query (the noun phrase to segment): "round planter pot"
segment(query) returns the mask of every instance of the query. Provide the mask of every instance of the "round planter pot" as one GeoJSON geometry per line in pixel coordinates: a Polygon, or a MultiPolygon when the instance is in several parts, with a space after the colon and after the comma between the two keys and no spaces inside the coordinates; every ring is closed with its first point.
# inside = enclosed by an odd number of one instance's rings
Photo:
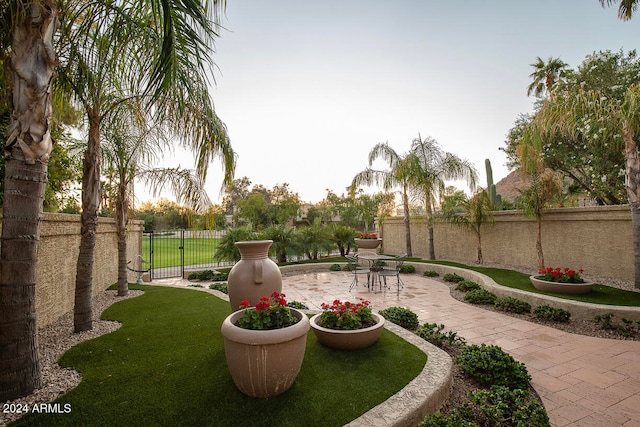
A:
{"type": "Polygon", "coordinates": [[[278,395],[289,389],[293,384],[300,370],[304,357],[306,346],[306,338],[310,325],[308,317],[298,310],[291,308],[291,312],[293,316],[301,320],[296,324],[282,329],[266,330],[249,330],[238,327],[234,323],[244,314],[244,310],[233,313],[224,320],[221,329],[224,340],[225,355],[228,367],[234,382],[238,389],[247,396],[258,398],[265,398],[278,395]]]}
{"type": "Polygon", "coordinates": [[[268,258],[268,252],[273,240],[257,240],[255,241],[240,241],[235,243],[241,254],[241,260],[234,265],[228,276],[228,295],[232,311],[238,311],[241,300],[249,300],[253,306],[261,296],[270,296],[274,291],[281,292],[282,288],[282,278],[280,270],[277,264],[268,258]]]}
{"type": "Polygon", "coordinates": [[[374,344],[379,338],[385,323],[385,318],[373,312],[372,314],[377,323],[371,327],[355,330],[338,330],[321,327],[319,324],[321,314],[314,315],[310,321],[312,330],[320,343],[328,347],[343,350],[355,350],[368,347],[374,344]]]}
{"type": "Polygon", "coordinates": [[[530,280],[535,288],[545,292],[567,294],[575,295],[582,294],[586,294],[590,292],[594,284],[593,282],[575,283],[566,283],[552,282],[539,279],[534,276],[530,276],[530,280]]]}
{"type": "Polygon", "coordinates": [[[356,238],[355,241],[356,245],[361,249],[374,249],[378,247],[382,242],[382,239],[360,239],[356,238]]]}

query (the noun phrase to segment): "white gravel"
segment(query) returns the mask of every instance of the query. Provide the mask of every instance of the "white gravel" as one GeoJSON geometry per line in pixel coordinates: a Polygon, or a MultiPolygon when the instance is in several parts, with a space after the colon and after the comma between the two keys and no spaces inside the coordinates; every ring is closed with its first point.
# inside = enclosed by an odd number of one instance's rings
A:
{"type": "Polygon", "coordinates": [[[81,375],[74,370],[61,368],[57,363],[58,359],[70,348],[82,342],[117,330],[121,325],[117,322],[100,320],[100,316],[105,309],[115,302],[143,294],[143,291],[130,290],[127,297],[117,297],[117,291],[108,290],[101,293],[93,298],[93,330],[73,334],[73,312],[68,312],[57,320],[44,328],[39,329],[37,334],[38,350],[41,368],[42,386],[29,395],[3,404],[3,409],[0,413],[0,426],[4,426],[24,415],[8,409],[7,405],[18,404],[23,405],[27,404],[30,409],[36,404],[48,403],[77,386],[81,381],[81,375]]]}

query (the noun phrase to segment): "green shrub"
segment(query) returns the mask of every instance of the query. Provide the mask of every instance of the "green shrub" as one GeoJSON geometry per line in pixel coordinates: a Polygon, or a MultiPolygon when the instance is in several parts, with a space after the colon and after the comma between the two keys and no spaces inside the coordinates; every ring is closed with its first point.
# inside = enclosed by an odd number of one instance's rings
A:
{"type": "Polygon", "coordinates": [[[337,264],[332,264],[329,268],[330,271],[341,271],[342,269],[342,268],[339,264],[335,263],[337,264]]]}
{"type": "Polygon", "coordinates": [[[415,313],[408,309],[401,307],[390,307],[381,311],[378,313],[387,320],[404,328],[408,330],[415,330],[419,324],[418,317],[415,313]]]}
{"type": "Polygon", "coordinates": [[[210,280],[217,281],[223,281],[228,280],[228,273],[216,272],[212,270],[205,270],[203,271],[195,272],[188,274],[188,280],[197,280],[206,281],[210,280]]]}
{"type": "Polygon", "coordinates": [[[199,288],[203,288],[203,285],[199,284],[190,284],[187,286],[192,287],[199,288]]]}
{"type": "Polygon", "coordinates": [[[477,289],[468,292],[465,294],[464,299],[466,301],[473,304],[489,304],[493,305],[496,299],[496,295],[486,290],[482,289],[477,289]]]}
{"type": "Polygon", "coordinates": [[[308,310],[309,308],[308,306],[303,303],[296,301],[292,301],[287,304],[288,307],[301,310],[308,310]]]}
{"type": "Polygon", "coordinates": [[[209,289],[216,290],[226,294],[228,294],[228,283],[224,282],[220,282],[218,283],[213,283],[209,285],[209,289]]]}
{"type": "Polygon", "coordinates": [[[454,273],[446,273],[443,277],[444,280],[448,282],[452,282],[457,283],[462,281],[465,280],[464,278],[454,273]]]}
{"type": "MultiPolygon", "coordinates": [[[[601,329],[606,330],[610,330],[616,332],[624,337],[629,338],[635,336],[639,329],[633,327],[633,321],[622,317],[623,324],[614,323],[612,320],[614,316],[611,312],[606,314],[600,315],[595,316],[594,321],[600,325],[601,329]]],[[[638,322],[639,327],[640,326],[640,322],[638,322]]]]}
{"type": "Polygon", "coordinates": [[[472,290],[481,289],[480,285],[477,283],[472,281],[465,280],[458,282],[458,285],[456,286],[456,290],[467,292],[472,290]]]}
{"type": "Polygon", "coordinates": [[[535,318],[545,319],[558,322],[569,322],[571,315],[571,313],[565,309],[552,307],[549,305],[542,305],[537,307],[533,310],[533,314],[535,318]]]}
{"type": "Polygon", "coordinates": [[[470,394],[471,403],[454,409],[449,417],[438,414],[426,416],[420,425],[424,427],[461,427],[484,426],[529,426],[544,427],[551,426],[544,407],[527,391],[519,389],[511,390],[502,386],[493,386],[488,390],[480,390],[470,394]]]}
{"type": "Polygon", "coordinates": [[[456,361],[461,370],[472,377],[481,384],[485,386],[499,385],[507,387],[511,389],[526,389],[531,378],[527,370],[525,365],[515,360],[512,356],[505,352],[499,346],[482,344],[481,346],[474,345],[463,348],[456,361]]]}
{"type": "Polygon", "coordinates": [[[464,338],[457,335],[457,333],[452,331],[443,332],[445,327],[444,324],[426,323],[414,331],[416,334],[422,338],[439,347],[443,347],[444,342],[445,343],[451,346],[462,346],[466,344],[466,342],[464,338]]]}
{"type": "Polygon", "coordinates": [[[510,297],[506,297],[502,298],[497,298],[494,303],[494,307],[497,309],[509,312],[521,314],[531,312],[531,305],[525,301],[516,298],[510,297]]]}
{"type": "Polygon", "coordinates": [[[224,281],[228,280],[228,278],[229,274],[224,272],[215,272],[213,275],[212,280],[215,281],[224,281]]]}
{"type": "Polygon", "coordinates": [[[511,390],[506,387],[500,386],[493,386],[488,390],[480,390],[471,394],[470,397],[473,404],[477,405],[479,417],[478,425],[515,426],[550,426],[549,420],[545,410],[536,399],[534,399],[528,391],[519,389],[511,390]]]}
{"type": "Polygon", "coordinates": [[[400,272],[403,273],[408,274],[415,273],[416,270],[414,266],[413,265],[409,265],[405,264],[400,268],[400,272]]]}
{"type": "Polygon", "coordinates": [[[428,270],[423,273],[423,276],[428,277],[438,277],[439,275],[439,273],[437,272],[432,270],[428,270]]]}

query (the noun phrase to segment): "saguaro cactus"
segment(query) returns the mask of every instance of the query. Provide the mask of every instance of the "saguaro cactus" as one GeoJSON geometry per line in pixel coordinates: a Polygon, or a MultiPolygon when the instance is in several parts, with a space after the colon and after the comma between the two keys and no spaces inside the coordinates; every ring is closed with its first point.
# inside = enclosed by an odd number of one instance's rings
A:
{"type": "Polygon", "coordinates": [[[489,159],[485,159],[485,163],[487,179],[487,190],[489,193],[491,204],[494,210],[501,210],[501,195],[497,194],[495,185],[493,182],[493,177],[491,164],[489,159]]]}

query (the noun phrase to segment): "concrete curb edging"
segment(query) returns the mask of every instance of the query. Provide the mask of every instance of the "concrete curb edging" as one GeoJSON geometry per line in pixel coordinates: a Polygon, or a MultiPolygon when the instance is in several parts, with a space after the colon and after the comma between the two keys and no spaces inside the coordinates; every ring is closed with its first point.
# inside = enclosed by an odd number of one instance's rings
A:
{"type": "Polygon", "coordinates": [[[377,427],[418,425],[424,418],[426,414],[435,414],[449,396],[453,385],[453,363],[451,357],[445,352],[419,337],[415,334],[401,327],[390,322],[386,322],[385,327],[408,342],[414,345],[427,354],[427,362],[419,375],[400,391],[384,402],[373,408],[358,418],[346,425],[351,427],[362,426],[370,426],[377,427]]]}

